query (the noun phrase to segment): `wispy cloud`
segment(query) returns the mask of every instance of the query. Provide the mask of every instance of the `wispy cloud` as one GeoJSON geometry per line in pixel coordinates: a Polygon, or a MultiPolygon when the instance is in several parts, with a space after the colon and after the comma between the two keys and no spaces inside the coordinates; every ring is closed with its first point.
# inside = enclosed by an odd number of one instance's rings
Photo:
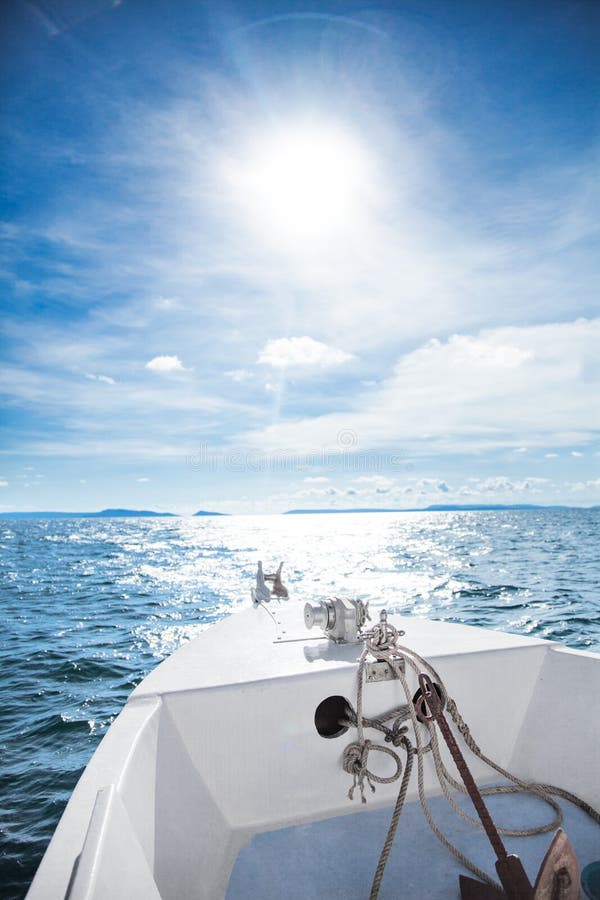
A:
{"type": "Polygon", "coordinates": [[[160,310],[165,311],[173,311],[177,310],[181,308],[181,303],[177,298],[167,297],[158,297],[154,302],[155,307],[160,310]]]}
{"type": "Polygon", "coordinates": [[[238,383],[242,383],[250,381],[254,378],[254,374],[250,370],[244,369],[235,369],[233,370],[229,370],[224,373],[226,377],[230,378],[233,382],[238,383]]]}
{"type": "MultiPolygon", "coordinates": [[[[598,433],[598,270],[599,146],[589,122],[576,133],[555,119],[560,97],[547,107],[538,95],[506,107],[488,99],[506,88],[483,67],[475,41],[466,54],[456,30],[442,43],[403,12],[385,13],[385,28],[366,27],[378,14],[358,15],[352,28],[339,17],[312,23],[309,43],[280,23],[278,43],[269,27],[233,33],[217,11],[209,15],[217,39],[207,43],[206,56],[187,56],[187,39],[163,57],[165,91],[149,93],[141,80],[131,91],[124,69],[107,66],[101,83],[59,67],[54,79],[56,111],[70,110],[46,131],[33,87],[45,86],[47,74],[25,58],[15,82],[29,85],[14,126],[15,192],[36,177],[35,203],[26,194],[16,222],[0,226],[7,247],[0,275],[6,287],[5,328],[9,345],[0,381],[4,405],[12,416],[6,442],[13,453],[175,459],[199,444],[297,451],[339,446],[338,436],[349,430],[357,437],[349,451],[373,448],[436,456],[496,452],[489,476],[498,477],[501,450],[515,470],[545,450],[546,469],[588,465],[598,433]],[[42,170],[37,148],[23,164],[19,147],[44,145],[52,176],[42,170]],[[316,152],[312,134],[344,138],[316,152]],[[522,142],[524,110],[539,117],[522,142]],[[66,127],[79,104],[86,128],[66,127]],[[568,147],[546,137],[569,133],[568,147]]],[[[429,486],[408,481],[399,490],[451,493],[462,480],[441,470],[429,486]]],[[[320,485],[313,489],[392,491],[395,486],[382,482],[320,485]]],[[[580,111],[589,89],[580,79],[580,111]]]]}
{"type": "Polygon", "coordinates": [[[379,475],[369,475],[367,476],[360,476],[353,481],[357,484],[363,484],[370,485],[376,488],[384,489],[388,489],[392,487],[395,481],[387,477],[379,475]]]}
{"type": "Polygon", "coordinates": [[[115,379],[109,376],[104,375],[100,374],[99,375],[91,373],[85,373],[85,378],[89,380],[101,382],[108,384],[114,384],[116,383],[115,379]]]}

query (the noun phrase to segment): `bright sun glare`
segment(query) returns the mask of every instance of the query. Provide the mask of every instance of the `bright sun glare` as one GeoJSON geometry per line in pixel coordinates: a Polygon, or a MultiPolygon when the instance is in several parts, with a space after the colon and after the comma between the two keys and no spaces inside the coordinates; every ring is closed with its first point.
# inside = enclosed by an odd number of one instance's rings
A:
{"type": "Polygon", "coordinates": [[[237,199],[253,226],[264,232],[269,239],[307,243],[332,237],[351,229],[357,216],[369,183],[367,154],[356,137],[341,128],[329,125],[320,127],[310,126],[289,127],[264,136],[250,145],[235,167],[232,180],[237,199]]]}

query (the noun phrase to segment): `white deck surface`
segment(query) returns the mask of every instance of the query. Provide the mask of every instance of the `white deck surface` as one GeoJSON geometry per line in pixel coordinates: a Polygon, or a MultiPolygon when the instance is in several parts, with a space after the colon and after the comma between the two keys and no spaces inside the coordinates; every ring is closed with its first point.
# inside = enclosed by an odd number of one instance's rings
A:
{"type": "MultiPolygon", "coordinates": [[[[303,605],[294,600],[283,604],[244,610],[219,622],[197,641],[190,641],[152,671],[132,693],[131,700],[152,695],[252,683],[355,668],[364,644],[333,644],[316,627],[309,632],[304,625],[303,605]]],[[[393,615],[393,625],[406,631],[406,642],[412,649],[426,658],[439,660],[458,654],[484,653],[532,647],[548,647],[548,642],[535,637],[522,636],[458,624],[393,615]]]]}
{"type": "MultiPolygon", "coordinates": [[[[377,809],[257,835],[241,850],[232,874],[225,900],[365,900],[369,895],[372,880],[390,821],[392,809],[377,809]]],[[[380,900],[460,900],[459,874],[470,875],[429,830],[418,801],[405,805],[386,868],[379,896],[380,900]]],[[[492,877],[496,877],[493,852],[484,834],[456,816],[443,797],[437,796],[428,803],[436,822],[461,850],[492,877]]],[[[488,807],[499,824],[529,827],[552,821],[553,811],[537,799],[524,795],[489,798],[488,807]]],[[[581,868],[600,857],[600,828],[579,809],[563,802],[565,817],[563,827],[575,848],[581,868]]],[[[533,883],[552,837],[551,833],[527,838],[503,838],[508,851],[519,855],[533,883]]],[[[461,805],[471,813],[467,800],[461,805]]]]}
{"type": "MultiPolygon", "coordinates": [[[[357,662],[363,645],[335,645],[305,630],[301,603],[240,611],[179,650],[141,682],[104,738],[76,788],[30,889],[29,900],[63,900],[70,883],[74,900],[228,900],[367,897],[399,784],[380,785],[365,809],[346,800],[349,780],[341,765],[343,748],[356,733],[329,740],[319,736],[314,721],[316,707],[328,696],[342,696],[355,703],[357,662]]],[[[600,807],[600,719],[592,707],[600,693],[600,658],[536,639],[458,625],[394,616],[393,624],[406,630],[405,643],[435,665],[482,749],[522,778],[558,784],[600,807]]],[[[457,898],[459,866],[428,830],[416,800],[416,779],[414,775],[381,898],[457,898]]],[[[364,715],[378,715],[405,701],[399,681],[368,684],[364,692],[364,715]]],[[[581,865],[600,857],[600,828],[568,820],[567,831],[580,851],[581,865]]],[[[493,861],[484,838],[452,815],[447,825],[493,873],[493,861]]],[[[552,836],[528,840],[522,854],[536,871],[552,836]]],[[[488,782],[495,776],[478,759],[468,756],[475,779],[488,782]]],[[[439,790],[429,758],[425,766],[425,790],[434,796],[439,790]]],[[[514,801],[518,824],[529,819],[522,798],[514,801]]],[[[384,776],[385,761],[374,759],[373,770],[384,776]]],[[[532,824],[547,820],[545,806],[532,824]]],[[[410,672],[411,693],[418,686],[410,672]]]]}

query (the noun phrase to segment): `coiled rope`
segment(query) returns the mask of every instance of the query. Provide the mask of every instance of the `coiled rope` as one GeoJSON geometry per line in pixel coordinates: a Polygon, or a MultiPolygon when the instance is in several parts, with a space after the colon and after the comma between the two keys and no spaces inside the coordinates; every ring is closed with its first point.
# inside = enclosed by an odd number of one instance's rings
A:
{"type": "Polygon", "coordinates": [[[418,718],[404,670],[408,666],[417,674],[426,670],[440,686],[445,707],[466,745],[477,758],[512,784],[480,789],[482,795],[504,794],[525,792],[534,795],[549,805],[555,813],[553,820],[544,825],[527,829],[498,828],[498,833],[509,836],[532,836],[554,831],[562,822],[563,814],[559,803],[552,798],[556,796],[575,804],[600,825],[600,813],[583,800],[570,792],[556,786],[524,781],[495,762],[480,749],[439,675],[432,665],[413,650],[398,643],[398,632],[387,622],[376,627],[367,639],[358,664],[356,713],[348,703],[346,719],[339,724],[357,727],[357,740],[346,746],[342,762],[344,770],[353,776],[353,783],[348,792],[349,799],[353,799],[356,787],[360,789],[361,801],[366,802],[365,781],[373,793],[376,783],[386,784],[397,780],[402,772],[402,764],[396,751],[364,738],[364,728],[375,728],[385,735],[385,741],[406,750],[406,763],[400,788],[371,887],[370,900],[376,900],[407,793],[414,757],[417,756],[417,783],[419,800],[427,823],[440,842],[468,869],[484,882],[500,889],[500,885],[459,850],[437,826],[428,807],[424,785],[424,755],[431,751],[437,777],[443,794],[455,812],[475,827],[482,828],[482,824],[459,807],[452,796],[451,789],[467,794],[466,788],[449,773],[441,757],[435,721],[422,722],[418,718]],[[402,686],[407,702],[378,717],[368,718],[363,716],[363,690],[365,665],[369,655],[390,665],[402,686]],[[368,769],[368,756],[371,751],[383,752],[395,759],[396,773],[387,777],[377,776],[368,769]],[[407,733],[409,718],[414,732],[416,747],[412,745],[407,733]],[[423,731],[428,733],[428,743],[423,740],[423,731]],[[391,727],[384,723],[393,720],[391,727]]]}

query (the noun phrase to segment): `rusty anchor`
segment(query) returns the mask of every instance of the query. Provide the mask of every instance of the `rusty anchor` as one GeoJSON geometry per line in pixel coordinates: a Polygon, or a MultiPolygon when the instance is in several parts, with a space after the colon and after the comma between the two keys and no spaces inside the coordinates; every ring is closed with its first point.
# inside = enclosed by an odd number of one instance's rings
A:
{"type": "Polygon", "coordinates": [[[497,858],[496,870],[503,889],[460,875],[459,879],[462,900],[539,900],[579,900],[579,866],[572,846],[563,830],[558,829],[544,858],[534,885],[530,882],[519,856],[508,853],[447,721],[443,713],[442,702],[429,676],[422,672],[419,676],[420,694],[415,703],[415,710],[420,721],[435,721],[438,725],[497,858]]]}

